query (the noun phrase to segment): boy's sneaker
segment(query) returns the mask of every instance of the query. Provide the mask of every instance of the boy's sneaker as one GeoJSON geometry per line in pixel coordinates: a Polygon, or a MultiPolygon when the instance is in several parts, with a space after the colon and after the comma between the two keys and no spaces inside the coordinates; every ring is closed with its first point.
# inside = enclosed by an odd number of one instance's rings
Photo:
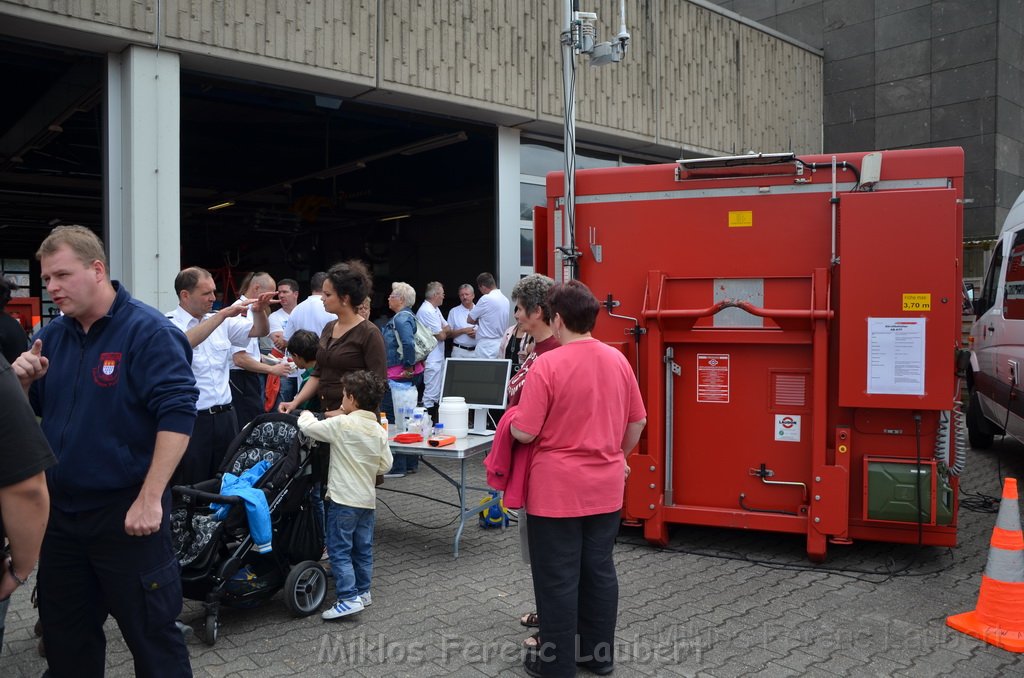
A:
{"type": "Polygon", "coordinates": [[[384,474],[383,478],[404,478],[407,474],[403,472],[389,472],[384,474]]]}
{"type": "Polygon", "coordinates": [[[323,612],[321,616],[323,620],[332,620],[360,612],[364,609],[364,605],[361,601],[359,597],[349,600],[338,600],[334,605],[323,612]]]}
{"type": "Polygon", "coordinates": [[[365,593],[358,596],[358,598],[362,604],[364,608],[369,607],[372,603],[372,597],[369,591],[365,593]]]}

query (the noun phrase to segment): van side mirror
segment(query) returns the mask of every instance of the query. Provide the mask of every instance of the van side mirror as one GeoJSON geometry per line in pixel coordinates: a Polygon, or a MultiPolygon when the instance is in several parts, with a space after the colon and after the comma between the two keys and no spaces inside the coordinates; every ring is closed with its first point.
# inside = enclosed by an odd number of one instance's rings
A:
{"type": "Polygon", "coordinates": [[[984,298],[976,298],[973,302],[973,311],[976,316],[981,316],[987,310],[986,301],[984,298]]]}

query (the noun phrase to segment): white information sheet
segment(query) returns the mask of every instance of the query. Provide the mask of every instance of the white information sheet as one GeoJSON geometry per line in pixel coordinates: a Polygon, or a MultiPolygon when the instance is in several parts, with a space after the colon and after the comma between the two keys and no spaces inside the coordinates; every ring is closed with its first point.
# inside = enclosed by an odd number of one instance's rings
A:
{"type": "Polygon", "coordinates": [[[871,394],[924,395],[925,355],[925,318],[868,318],[867,392],[871,394]]]}

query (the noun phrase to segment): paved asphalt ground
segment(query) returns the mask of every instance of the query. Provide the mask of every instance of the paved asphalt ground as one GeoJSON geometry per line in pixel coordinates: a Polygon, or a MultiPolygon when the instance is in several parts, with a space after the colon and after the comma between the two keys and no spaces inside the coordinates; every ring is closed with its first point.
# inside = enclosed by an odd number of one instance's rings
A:
{"type": "MultiPolygon", "coordinates": [[[[960,546],[952,549],[861,543],[831,549],[825,566],[815,567],[806,562],[802,537],[690,527],[675,528],[670,549],[660,550],[647,545],[636,530],[623,529],[616,550],[620,592],[616,676],[985,676],[1024,675],[1024,657],[989,646],[945,627],[945,616],[974,608],[995,515],[960,509],[960,546]]],[[[528,568],[521,562],[517,530],[485,530],[469,524],[457,560],[452,559],[452,507],[417,497],[383,490],[378,511],[372,607],[349,619],[325,624],[318,616],[291,619],[278,596],[256,609],[224,611],[218,644],[209,648],[195,634],[188,643],[196,676],[522,676],[520,642],[528,632],[518,624],[518,615],[534,608],[528,568]]],[[[12,601],[0,663],[0,676],[39,676],[45,668],[31,631],[36,617],[23,590],[12,601]]],[[[967,491],[999,496],[998,472],[1020,476],[1024,469],[1024,445],[999,440],[991,452],[972,452],[961,486],[967,491]]],[[[389,481],[387,487],[454,501],[454,490],[423,466],[417,475],[389,481]]],[[[131,658],[112,620],[108,624],[108,676],[132,676],[131,658]]],[[[201,609],[187,601],[184,618],[202,631],[201,609]]],[[[482,482],[482,469],[477,461],[471,475],[482,482]]]]}

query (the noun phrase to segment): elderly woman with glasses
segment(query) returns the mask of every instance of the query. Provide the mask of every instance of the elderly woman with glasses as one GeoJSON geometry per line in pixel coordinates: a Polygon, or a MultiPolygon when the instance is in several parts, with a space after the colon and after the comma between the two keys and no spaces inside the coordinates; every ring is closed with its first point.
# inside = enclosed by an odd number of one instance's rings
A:
{"type": "Polygon", "coordinates": [[[531,365],[538,356],[556,348],[560,345],[550,326],[551,316],[546,297],[554,282],[551,278],[538,274],[531,274],[518,281],[510,293],[514,304],[514,317],[517,324],[526,332],[526,338],[522,344],[524,350],[518,358],[519,368],[509,381],[508,388],[508,406],[517,405],[531,365]]]}
{"type": "MultiPolygon", "coordinates": [[[[391,388],[386,390],[381,407],[391,422],[397,422],[393,393],[403,387],[411,385],[414,389],[423,383],[424,363],[415,361],[415,346],[414,339],[417,327],[416,317],[411,310],[416,298],[415,291],[412,286],[404,282],[394,282],[388,300],[388,305],[394,316],[383,328],[387,365],[387,375],[391,388]]],[[[385,477],[402,477],[407,473],[416,473],[420,457],[415,455],[395,454],[392,469],[385,477]]]]}
{"type": "MultiPolygon", "coordinates": [[[[552,278],[539,274],[531,274],[518,281],[513,288],[510,295],[514,305],[514,317],[518,326],[527,334],[523,344],[523,351],[518,357],[519,368],[511,378],[507,387],[509,407],[517,406],[532,366],[538,357],[561,346],[550,325],[551,313],[546,297],[554,284],[552,278]]],[[[518,525],[524,563],[530,564],[528,536],[528,511],[520,510],[518,525]]],[[[520,625],[537,628],[540,624],[539,611],[523,614],[520,618],[520,625]]],[[[535,649],[538,644],[539,633],[534,633],[523,642],[527,649],[535,649]]]]}

